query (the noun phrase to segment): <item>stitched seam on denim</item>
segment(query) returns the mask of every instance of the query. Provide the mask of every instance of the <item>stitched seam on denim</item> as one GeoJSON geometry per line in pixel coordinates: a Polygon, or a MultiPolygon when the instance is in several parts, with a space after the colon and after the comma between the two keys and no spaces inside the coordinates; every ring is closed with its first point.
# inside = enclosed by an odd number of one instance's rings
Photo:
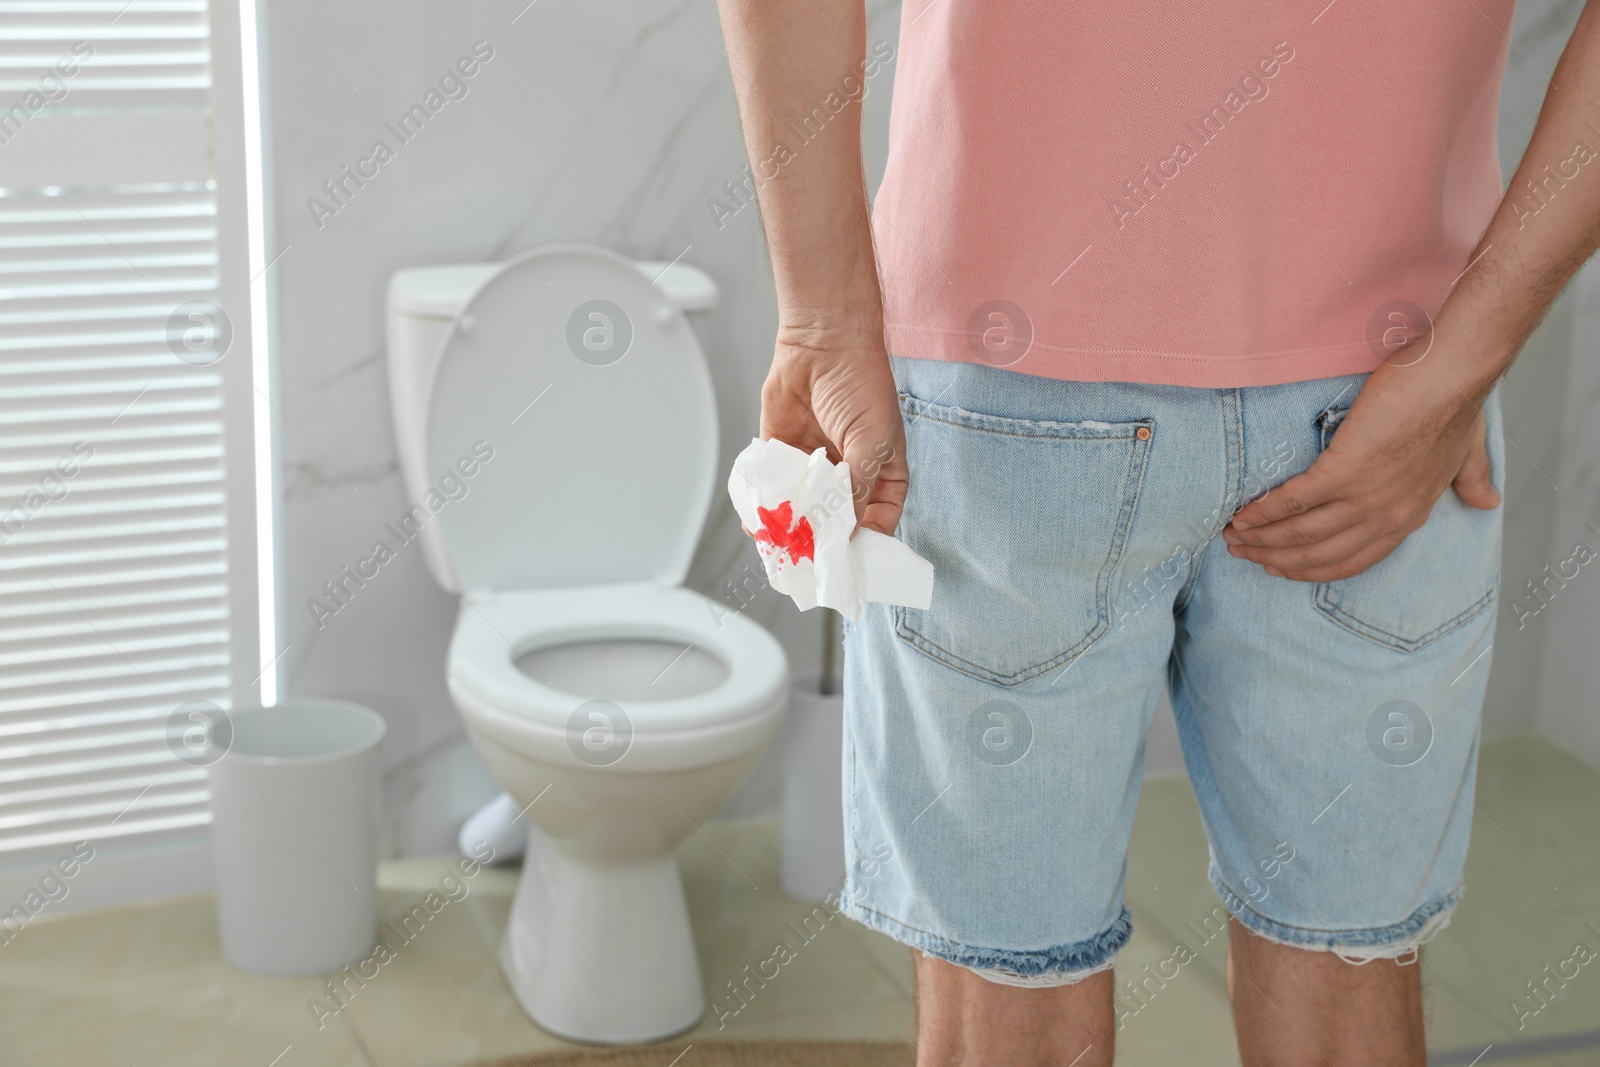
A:
{"type": "MultiPolygon", "coordinates": [[[[1230,391],[1231,397],[1232,428],[1234,440],[1230,474],[1234,483],[1232,487],[1232,498],[1237,501],[1242,497],[1245,486],[1246,450],[1243,403],[1243,390],[1236,388],[1230,391]]],[[[1225,430],[1227,421],[1227,409],[1225,408],[1225,430]]]]}
{"type": "MultiPolygon", "coordinates": [[[[1460,894],[1454,892],[1433,898],[1421,905],[1401,922],[1383,927],[1360,928],[1336,931],[1307,928],[1271,919],[1247,907],[1241,908],[1249,920],[1255,921],[1253,932],[1306,944],[1326,942],[1332,947],[1348,949],[1375,948],[1404,944],[1423,930],[1436,916],[1455,909],[1459,904],[1460,894]]],[[[1241,925],[1252,928],[1251,921],[1242,921],[1241,925]]]]}
{"type": "MultiPolygon", "coordinates": [[[[869,907],[853,899],[841,900],[841,909],[846,915],[888,934],[887,926],[917,936],[926,945],[950,946],[965,958],[1015,958],[1023,956],[1050,956],[1058,949],[1087,945],[1092,946],[1108,938],[1120,928],[1126,927],[1131,935],[1131,913],[1125,905],[1121,907],[1118,917],[1112,924],[1092,937],[1068,946],[1057,946],[1041,951],[977,948],[920,928],[869,907]]],[[[1124,937],[1122,945],[1109,951],[1113,957],[1128,941],[1124,937]]]]}
{"type": "MultiPolygon", "coordinates": [[[[1219,420],[1224,452],[1224,506],[1230,497],[1236,500],[1242,495],[1243,483],[1243,398],[1242,389],[1222,390],[1222,401],[1219,405],[1219,420]],[[1232,460],[1229,456],[1229,393],[1233,395],[1234,433],[1238,458],[1238,471],[1234,473],[1232,460]],[[1232,487],[1231,482],[1237,482],[1237,491],[1232,487]]],[[[1197,587],[1204,561],[1211,545],[1216,541],[1218,529],[1201,545],[1195,557],[1193,571],[1176,599],[1173,610],[1175,615],[1184,610],[1192,598],[1197,587]]]]}
{"type": "MultiPolygon", "coordinates": [[[[1459,880],[1451,890],[1433,897],[1419,905],[1402,921],[1383,927],[1369,927],[1344,930],[1333,930],[1305,927],[1272,918],[1248,906],[1247,899],[1236,892],[1213,865],[1210,877],[1214,888],[1220,888],[1240,902],[1240,910],[1246,912],[1266,927],[1307,934],[1332,941],[1347,935],[1372,935],[1387,931],[1401,930],[1414,923],[1419,930],[1428,919],[1442,911],[1456,906],[1464,889],[1464,881],[1459,880]]],[[[1404,941],[1408,934],[1401,934],[1392,941],[1404,941]]],[[[1374,941],[1374,945],[1386,943],[1374,941]]]]}
{"type": "Polygon", "coordinates": [[[1406,652],[1417,651],[1465,624],[1492,604],[1498,592],[1498,576],[1488,591],[1479,599],[1456,616],[1420,637],[1408,638],[1390,632],[1359,619],[1344,610],[1330,599],[1329,592],[1330,583],[1318,583],[1315,606],[1332,621],[1351,632],[1374,642],[1406,652]]]}
{"type": "MultiPolygon", "coordinates": [[[[1070,649],[1039,664],[1023,668],[1007,676],[966,659],[936,643],[910,627],[908,615],[901,614],[896,633],[910,645],[936,661],[984,680],[1010,687],[1021,684],[1047,673],[1063,662],[1086,651],[1110,629],[1104,621],[1099,621],[1086,637],[1070,649]]],[[[909,609],[899,608],[902,614],[909,609]]]]}
{"type": "Polygon", "coordinates": [[[852,899],[848,903],[851,910],[887,922],[910,932],[926,937],[941,940],[948,940],[930,931],[925,930],[878,911],[852,899]]]}
{"type": "Polygon", "coordinates": [[[1149,445],[1147,440],[1143,449],[1136,445],[1129,455],[1124,474],[1124,496],[1119,506],[1117,520],[1113,530],[1112,545],[1096,578],[1096,592],[1097,626],[1102,634],[1109,628],[1112,593],[1115,588],[1115,575],[1125,555],[1126,545],[1142,494],[1143,483],[1148,467],[1149,445]]]}
{"type": "Polygon", "coordinates": [[[1086,427],[1081,423],[1065,423],[1048,420],[1034,420],[982,413],[947,405],[934,405],[903,392],[899,396],[901,409],[912,409],[915,416],[958,428],[1028,440],[1095,441],[1114,441],[1137,440],[1137,428],[1154,426],[1150,418],[1118,423],[1107,423],[1109,431],[1086,427]],[[996,426],[984,425],[984,420],[1018,426],[1018,431],[996,426]],[[1018,432],[1025,427],[1038,427],[1047,432],[1018,432]],[[1057,427],[1068,432],[1053,432],[1045,429],[1057,427]],[[945,417],[935,412],[950,412],[955,417],[945,417]],[[1117,432],[1130,427],[1134,428],[1132,432],[1117,432]]]}
{"type": "Polygon", "coordinates": [[[1074,433],[1027,433],[1004,430],[972,423],[945,418],[925,412],[917,413],[917,418],[925,418],[930,421],[979,432],[1028,440],[1057,441],[1118,441],[1135,439],[1136,434],[1104,434],[1091,431],[1074,433]]]}
{"type": "Polygon", "coordinates": [[[1268,918],[1247,907],[1241,907],[1244,918],[1233,912],[1236,920],[1257,935],[1300,946],[1313,946],[1323,942],[1334,951],[1370,948],[1382,948],[1404,944],[1417,936],[1440,914],[1451,912],[1459,905],[1460,893],[1453,892],[1424,903],[1402,922],[1385,927],[1331,931],[1300,927],[1268,918]],[[1378,935],[1393,933],[1386,937],[1378,935]]]}
{"type": "Polygon", "coordinates": [[[1192,598],[1197,587],[1200,574],[1205,559],[1211,546],[1215,543],[1217,537],[1213,536],[1200,546],[1198,553],[1194,556],[1194,567],[1189,580],[1180,592],[1180,596],[1173,609],[1175,615],[1182,612],[1192,598]]]}
{"type": "MultiPolygon", "coordinates": [[[[1049,672],[1062,663],[1084,653],[1109,631],[1110,578],[1120,560],[1142,487],[1148,459],[1149,441],[1132,436],[1077,438],[1091,440],[1132,440],[1134,445],[1125,464],[1123,490],[1111,543],[1096,573],[1095,596],[1096,621],[1089,633],[1072,647],[1045,661],[1004,674],[967,659],[935,642],[912,627],[908,608],[897,606],[892,615],[897,636],[935,661],[983,680],[1009,687],[1020,685],[1049,672]],[[1138,485],[1131,485],[1133,465],[1138,462],[1138,485]]],[[[1031,440],[1052,440],[1057,438],[979,430],[1031,440]]],[[[979,429],[935,418],[934,420],[963,429],[979,429]]],[[[1154,426],[1153,420],[1147,418],[1129,425],[1154,426]]],[[[902,401],[915,398],[901,393],[902,401]]]]}

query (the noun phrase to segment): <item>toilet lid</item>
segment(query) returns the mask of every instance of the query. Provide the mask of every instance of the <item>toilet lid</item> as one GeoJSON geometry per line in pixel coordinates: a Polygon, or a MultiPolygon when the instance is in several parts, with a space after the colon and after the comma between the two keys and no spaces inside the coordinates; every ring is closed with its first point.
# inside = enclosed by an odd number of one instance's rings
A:
{"type": "Polygon", "coordinates": [[[509,261],[481,287],[457,317],[436,371],[428,405],[427,456],[431,492],[411,510],[413,523],[438,522],[464,591],[587,586],[653,579],[671,586],[683,582],[707,513],[716,479],[718,427],[713,389],[702,351],[683,313],[626,258],[588,246],[549,246],[509,261]]]}

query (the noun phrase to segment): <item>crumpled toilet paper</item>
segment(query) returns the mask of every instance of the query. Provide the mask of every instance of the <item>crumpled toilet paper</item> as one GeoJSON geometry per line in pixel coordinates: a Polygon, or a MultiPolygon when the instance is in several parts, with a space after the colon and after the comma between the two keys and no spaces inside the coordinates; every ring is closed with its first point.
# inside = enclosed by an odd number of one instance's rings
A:
{"type": "Polygon", "coordinates": [[[729,495],[745,528],[753,535],[772,588],[791,597],[802,611],[819,605],[835,609],[855,623],[867,601],[925,609],[931,604],[934,565],[896,539],[870,529],[856,527],[848,464],[830,464],[822,447],[809,454],[782,441],[755,439],[735,460],[728,484],[729,495]]]}

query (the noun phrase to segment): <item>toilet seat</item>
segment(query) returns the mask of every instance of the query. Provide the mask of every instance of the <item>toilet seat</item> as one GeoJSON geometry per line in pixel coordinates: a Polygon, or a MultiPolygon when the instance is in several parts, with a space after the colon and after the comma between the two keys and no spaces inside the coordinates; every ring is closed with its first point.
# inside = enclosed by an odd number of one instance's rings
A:
{"type": "Polygon", "coordinates": [[[685,755],[703,761],[724,746],[733,754],[751,726],[764,730],[766,720],[782,709],[788,667],[779,642],[759,625],[693,591],[646,582],[577,589],[533,590],[470,598],[462,606],[450,652],[448,679],[453,695],[533,743],[565,745],[572,713],[594,697],[559,690],[522,672],[514,661],[528,651],[576,642],[646,638],[689,643],[719,658],[728,670],[727,678],[707,691],[678,699],[614,701],[630,719],[635,746],[649,739],[682,741],[685,755]]]}

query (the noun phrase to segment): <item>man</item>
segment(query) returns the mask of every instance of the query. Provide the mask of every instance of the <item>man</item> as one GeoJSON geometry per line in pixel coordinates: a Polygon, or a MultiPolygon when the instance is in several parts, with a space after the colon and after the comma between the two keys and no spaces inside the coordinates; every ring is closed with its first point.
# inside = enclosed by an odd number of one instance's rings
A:
{"type": "Polygon", "coordinates": [[[781,309],[776,350],[762,396],[761,433],[851,462],[862,526],[898,535],[938,567],[928,611],[872,606],[847,636],[847,913],[917,949],[919,1064],[1102,1065],[1113,1062],[1113,957],[1130,935],[1123,880],[1147,724],[1166,684],[1211,847],[1211,878],[1230,914],[1229,986],[1244,1064],[1425,1064],[1418,952],[1459,900],[1497,581],[1503,460],[1495,385],[1554,297],[1600,242],[1600,22],[1586,9],[1560,62],[1525,158],[1503,197],[1493,135],[1512,1],[1234,0],[1203,6],[1144,0],[918,0],[902,10],[888,168],[870,219],[858,146],[867,44],[862,0],[720,0],[726,39],[781,309]]]}

